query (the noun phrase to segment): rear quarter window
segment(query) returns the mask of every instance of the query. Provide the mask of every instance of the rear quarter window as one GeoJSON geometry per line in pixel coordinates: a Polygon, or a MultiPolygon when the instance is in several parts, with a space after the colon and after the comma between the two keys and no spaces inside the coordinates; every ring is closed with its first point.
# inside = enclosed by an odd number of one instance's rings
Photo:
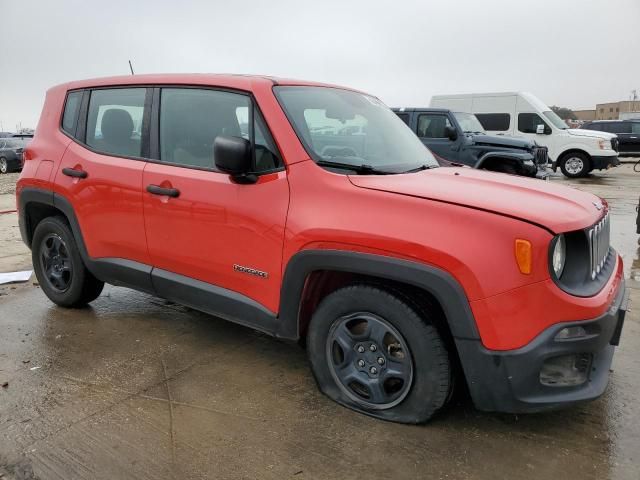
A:
{"type": "Polygon", "coordinates": [[[510,127],[510,114],[506,113],[475,113],[476,116],[485,130],[490,131],[508,131],[510,127]]]}
{"type": "Polygon", "coordinates": [[[68,93],[65,103],[62,121],[62,129],[70,135],[74,136],[77,124],[79,110],[82,97],[82,90],[68,93]]]}

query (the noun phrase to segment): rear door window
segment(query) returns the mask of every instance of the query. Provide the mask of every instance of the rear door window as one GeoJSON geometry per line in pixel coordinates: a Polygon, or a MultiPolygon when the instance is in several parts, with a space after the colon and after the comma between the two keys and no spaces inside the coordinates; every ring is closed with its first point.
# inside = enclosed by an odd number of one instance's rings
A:
{"type": "Polygon", "coordinates": [[[95,90],[91,92],[87,119],[86,144],[98,152],[112,155],[128,157],[142,157],[142,135],[146,88],[118,88],[95,90]]]}
{"type": "Polygon", "coordinates": [[[488,131],[508,131],[510,127],[510,113],[475,113],[476,116],[485,130],[488,131]]]}
{"type": "Polygon", "coordinates": [[[609,133],[613,131],[612,125],[609,123],[603,123],[605,122],[598,124],[596,130],[602,131],[605,132],[609,132],[609,133]]]}
{"type": "Polygon", "coordinates": [[[613,128],[612,133],[620,133],[622,134],[631,133],[631,124],[628,122],[613,122],[613,128]]]}

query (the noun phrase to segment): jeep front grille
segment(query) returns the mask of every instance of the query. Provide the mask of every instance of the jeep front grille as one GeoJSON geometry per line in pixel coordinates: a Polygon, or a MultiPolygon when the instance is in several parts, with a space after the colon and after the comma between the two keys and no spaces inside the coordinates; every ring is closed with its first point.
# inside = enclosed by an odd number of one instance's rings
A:
{"type": "Polygon", "coordinates": [[[604,217],[595,225],[587,230],[590,254],[591,279],[594,280],[604,267],[610,251],[610,216],[608,210],[604,217]]]}
{"type": "Polygon", "coordinates": [[[617,137],[611,139],[611,146],[614,151],[618,152],[619,146],[619,141],[617,137]]]}
{"type": "Polygon", "coordinates": [[[535,146],[534,149],[533,154],[535,158],[535,163],[538,165],[544,165],[548,163],[548,151],[547,147],[541,146],[535,146]]]}

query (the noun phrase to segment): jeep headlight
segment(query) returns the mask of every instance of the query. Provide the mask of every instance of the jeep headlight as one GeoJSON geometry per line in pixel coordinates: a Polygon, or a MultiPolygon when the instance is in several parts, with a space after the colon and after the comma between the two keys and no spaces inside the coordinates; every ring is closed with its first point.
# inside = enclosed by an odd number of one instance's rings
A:
{"type": "Polygon", "coordinates": [[[599,147],[602,150],[606,150],[611,149],[611,142],[608,140],[602,139],[598,141],[599,147]]]}
{"type": "Polygon", "coordinates": [[[566,258],[566,244],[565,240],[564,235],[560,235],[555,238],[555,243],[553,248],[551,261],[553,270],[555,274],[556,278],[560,278],[563,272],[565,266],[566,258]]]}

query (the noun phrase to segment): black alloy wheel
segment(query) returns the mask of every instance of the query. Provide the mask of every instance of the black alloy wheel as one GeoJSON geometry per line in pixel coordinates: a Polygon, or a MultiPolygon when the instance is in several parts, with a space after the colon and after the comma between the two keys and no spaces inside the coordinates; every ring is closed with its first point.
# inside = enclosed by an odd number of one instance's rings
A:
{"type": "Polygon", "coordinates": [[[71,284],[73,275],[72,260],[69,254],[68,248],[63,239],[57,233],[49,233],[42,241],[40,249],[40,257],[42,269],[50,286],[54,289],[61,293],[67,292],[71,284]]]}
{"type": "Polygon", "coordinates": [[[327,360],[334,378],[345,394],[369,408],[376,409],[390,408],[400,403],[407,396],[413,377],[413,364],[408,346],[402,335],[385,319],[374,314],[363,312],[359,312],[338,319],[334,322],[327,339],[326,352],[327,360]]]}

